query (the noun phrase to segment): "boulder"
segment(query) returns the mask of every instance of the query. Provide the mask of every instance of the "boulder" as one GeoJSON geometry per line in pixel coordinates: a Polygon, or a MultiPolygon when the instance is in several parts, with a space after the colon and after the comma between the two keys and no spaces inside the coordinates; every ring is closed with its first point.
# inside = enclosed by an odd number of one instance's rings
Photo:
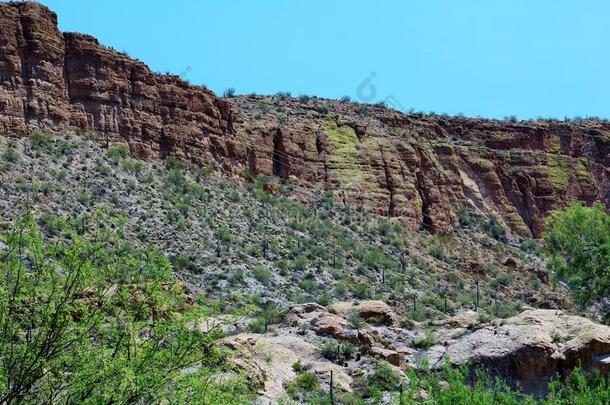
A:
{"type": "Polygon", "coordinates": [[[444,342],[444,346],[436,345],[426,350],[426,356],[435,360],[430,362],[433,367],[442,367],[445,363],[439,359],[448,359],[454,365],[464,364],[471,361],[476,365],[484,365],[494,373],[519,381],[528,391],[536,391],[542,388],[553,375],[565,375],[578,365],[588,369],[598,369],[605,373],[610,372],[608,361],[610,354],[610,327],[594,323],[586,318],[569,315],[557,310],[529,309],[514,317],[498,322],[492,322],[478,329],[460,329],[460,333],[454,333],[455,329],[443,329],[438,331],[439,342],[444,342]]]}
{"type": "Polygon", "coordinates": [[[398,316],[391,307],[384,302],[379,300],[370,300],[372,301],[352,302],[341,302],[333,304],[331,308],[344,318],[349,318],[350,314],[355,313],[365,320],[376,322],[380,322],[384,325],[391,327],[398,327],[400,322],[398,316]]]}

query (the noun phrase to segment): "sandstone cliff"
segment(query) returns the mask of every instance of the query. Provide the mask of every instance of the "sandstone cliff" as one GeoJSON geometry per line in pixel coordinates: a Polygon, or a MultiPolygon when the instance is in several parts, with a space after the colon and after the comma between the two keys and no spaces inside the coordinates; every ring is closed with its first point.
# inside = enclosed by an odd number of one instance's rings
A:
{"type": "Polygon", "coordinates": [[[577,199],[590,204],[598,200],[610,206],[610,123],[599,121],[562,122],[544,121],[513,123],[497,121],[402,114],[387,108],[320,99],[258,96],[221,99],[206,89],[190,85],[176,76],[155,74],[142,63],[103,46],[88,35],[58,32],[56,15],[40,4],[27,3],[0,3],[0,131],[10,136],[26,136],[37,130],[56,132],[72,129],[94,131],[100,139],[109,138],[127,143],[134,154],[150,158],[174,154],[198,164],[214,164],[230,175],[240,177],[250,174],[273,175],[302,184],[331,190],[348,204],[368,206],[380,214],[399,218],[410,228],[424,227],[434,231],[443,231],[456,221],[460,209],[497,214],[510,228],[523,235],[540,236],[544,215],[577,199]]]}

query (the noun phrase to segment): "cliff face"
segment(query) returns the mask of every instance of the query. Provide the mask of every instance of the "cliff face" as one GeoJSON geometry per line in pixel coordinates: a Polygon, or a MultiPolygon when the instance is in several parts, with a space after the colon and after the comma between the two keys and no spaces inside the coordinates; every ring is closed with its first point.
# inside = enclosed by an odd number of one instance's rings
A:
{"type": "Polygon", "coordinates": [[[610,205],[609,179],[610,175],[610,122],[584,121],[576,123],[546,122],[509,123],[501,121],[407,115],[378,106],[365,106],[336,101],[259,97],[236,98],[239,113],[235,137],[243,148],[244,160],[251,172],[272,174],[299,182],[335,190],[349,202],[372,207],[380,214],[399,218],[412,228],[423,227],[440,232],[457,221],[457,213],[462,210],[497,214],[514,230],[523,235],[540,236],[545,215],[576,200],[591,204],[597,201],[610,205]]]}
{"type": "Polygon", "coordinates": [[[72,127],[91,130],[128,141],[133,151],[144,157],[167,154],[179,150],[180,154],[196,162],[210,161],[213,148],[211,138],[221,136],[230,131],[233,113],[228,103],[216,97],[208,90],[190,85],[176,76],[154,74],[144,64],[100,45],[92,36],[70,33],[63,34],[58,31],[56,15],[44,7],[34,3],[0,3],[0,131],[13,135],[26,135],[37,129],[60,131],[72,127]]]}
{"type": "Polygon", "coordinates": [[[11,136],[25,136],[39,129],[55,132],[73,129],[94,131],[100,139],[108,137],[128,144],[132,152],[147,159],[173,154],[199,164],[215,164],[230,175],[264,174],[277,176],[303,185],[331,190],[348,204],[368,206],[380,214],[399,218],[410,228],[424,227],[434,231],[443,231],[455,223],[460,209],[497,214],[511,228],[523,235],[539,236],[545,214],[576,200],[592,203],[599,200],[610,207],[610,123],[600,121],[511,123],[489,120],[408,115],[378,106],[367,106],[328,100],[257,96],[222,99],[205,89],[190,85],[176,76],[154,74],[142,63],[102,46],[91,36],[58,32],[56,14],[35,3],[0,3],[0,131],[11,136]]]}

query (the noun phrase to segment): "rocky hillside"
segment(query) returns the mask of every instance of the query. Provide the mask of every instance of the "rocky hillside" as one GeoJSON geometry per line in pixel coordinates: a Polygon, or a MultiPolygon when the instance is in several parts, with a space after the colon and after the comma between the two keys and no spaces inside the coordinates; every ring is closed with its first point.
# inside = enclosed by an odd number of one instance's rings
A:
{"type": "Polygon", "coordinates": [[[15,218],[26,210],[33,214],[49,242],[62,237],[66,221],[81,232],[95,234],[98,215],[112,211],[123,217],[125,238],[137,246],[153,246],[169,257],[190,304],[204,298],[221,309],[218,317],[200,321],[202,330],[221,327],[225,337],[220,344],[233,352],[234,373],[246,370],[250,387],[265,404],[291,398],[302,404],[329,396],[331,371],[336,395],[347,403],[364,397],[371,403],[392,403],[409,370],[442,369],[448,358],[456,367],[469,361],[526,389],[530,393],[543,393],[550,378],[558,373],[568,373],[576,364],[607,371],[610,346],[610,328],[570,314],[579,311],[571,302],[569,291],[547,273],[534,241],[509,234],[498,221],[467,211],[460,215],[461,224],[443,235],[407,230],[400,223],[369,212],[365,208],[333,201],[332,193],[323,193],[260,176],[243,184],[228,181],[208,166],[186,165],[170,157],[162,161],[145,161],[130,156],[124,144],[112,144],[107,150],[89,134],[37,135],[19,139],[0,136],[0,227],[7,232],[15,218]],[[245,316],[234,316],[235,310],[250,307],[245,316]]]}
{"type": "MultiPolygon", "coordinates": [[[[88,35],[59,32],[56,14],[36,2],[0,2],[0,235],[8,234],[18,218],[27,211],[41,230],[45,244],[73,243],[75,235],[96,235],[104,218],[116,218],[117,243],[127,250],[151,247],[163,254],[170,280],[158,289],[178,292],[180,307],[201,308],[203,316],[183,321],[188,332],[219,333],[214,344],[231,360],[209,376],[211,382],[245,383],[238,392],[249,392],[261,403],[443,403],[439,398],[452,390],[463,396],[477,391],[493,404],[501,388],[482,378],[471,388],[476,366],[533,395],[546,395],[551,378],[569,375],[576,366],[610,372],[610,328],[587,320],[604,314],[598,307],[577,307],[566,284],[547,268],[538,242],[547,214],[574,201],[610,205],[610,122],[598,120],[512,122],[398,112],[387,107],[285,94],[218,97],[205,88],[190,85],[179,77],[154,73],[143,63],[103,45],[88,35]]],[[[29,269],[31,262],[19,250],[17,268],[29,269]]],[[[204,363],[173,370],[185,376],[204,363]]],[[[526,399],[522,392],[510,392],[513,403],[526,399]]],[[[594,381],[601,395],[607,394],[602,378],[594,381]]],[[[133,341],[144,342],[148,336],[134,334],[133,341]]],[[[0,251],[8,251],[7,239],[2,239],[0,251]]],[[[162,385],[158,390],[170,393],[173,387],[162,385]]],[[[15,337],[30,336],[16,329],[15,337]]]]}
{"type": "Polygon", "coordinates": [[[383,107],[303,97],[296,98],[255,96],[221,99],[205,89],[190,85],[176,76],[154,74],[142,63],[101,45],[91,36],[58,32],[56,15],[41,5],[26,3],[0,3],[0,51],[0,131],[11,136],[28,136],[36,130],[61,131],[71,128],[93,131],[99,140],[125,141],[132,153],[147,158],[175,155],[199,164],[212,164],[234,177],[263,174],[275,176],[300,185],[327,190],[340,190],[335,197],[354,206],[365,206],[380,215],[397,218],[411,229],[425,228],[434,232],[446,232],[456,223],[461,212],[473,210],[482,214],[494,213],[513,230],[524,236],[540,236],[544,215],[575,200],[610,203],[609,184],[610,123],[600,121],[580,121],[576,122],[540,121],[516,122],[405,114],[383,107]]]}
{"type": "Polygon", "coordinates": [[[567,290],[550,278],[538,253],[536,241],[512,236],[496,221],[466,211],[461,217],[461,224],[445,235],[408,231],[396,221],[390,221],[360,207],[333,201],[332,193],[315,192],[297,185],[283,185],[276,179],[261,177],[241,185],[227,180],[209,167],[185,166],[178,160],[146,161],[128,156],[127,148],[120,144],[106,148],[89,138],[73,134],[54,136],[37,134],[30,138],[14,139],[0,136],[0,218],[8,225],[28,205],[39,217],[47,236],[55,236],[57,218],[65,218],[89,228],[100,210],[111,210],[125,216],[128,239],[158,248],[173,260],[179,277],[186,281],[190,291],[226,302],[234,301],[239,294],[253,297],[259,303],[271,302],[285,308],[294,303],[315,301],[324,305],[338,299],[383,299],[392,305],[397,313],[407,315],[417,321],[443,318],[447,315],[474,308],[477,304],[487,317],[515,315],[525,305],[543,308],[571,308],[571,301],[567,290]]]}

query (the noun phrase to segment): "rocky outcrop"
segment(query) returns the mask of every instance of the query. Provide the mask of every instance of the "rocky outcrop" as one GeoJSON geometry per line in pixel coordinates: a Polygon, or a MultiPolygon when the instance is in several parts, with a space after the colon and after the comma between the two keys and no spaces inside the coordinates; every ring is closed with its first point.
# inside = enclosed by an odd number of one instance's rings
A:
{"type": "Polygon", "coordinates": [[[239,111],[236,127],[238,143],[248,158],[248,169],[254,173],[278,175],[277,166],[284,168],[280,176],[300,183],[334,191],[336,199],[354,207],[367,206],[378,214],[397,218],[412,229],[422,228],[441,233],[457,221],[457,214],[463,210],[485,215],[495,215],[516,232],[525,236],[540,236],[545,215],[574,201],[610,204],[610,123],[602,121],[561,122],[544,120],[518,123],[439,116],[407,115],[379,106],[364,106],[340,101],[253,96],[234,99],[239,111]],[[272,140],[277,133],[281,133],[281,152],[272,140]]]}
{"type": "Polygon", "coordinates": [[[475,328],[462,315],[457,325],[449,319],[445,325],[450,327],[437,329],[438,333],[437,345],[430,347],[424,354],[429,360],[432,367],[442,367],[447,359],[454,365],[464,364],[470,361],[477,365],[484,365],[493,373],[516,380],[530,392],[535,392],[544,388],[552,377],[558,375],[566,376],[573,368],[578,366],[588,369],[598,369],[607,375],[610,371],[610,327],[596,324],[585,318],[569,315],[557,310],[526,310],[517,316],[501,322],[494,322],[475,328]]]}
{"type": "Polygon", "coordinates": [[[399,323],[399,318],[392,308],[384,302],[379,300],[372,300],[355,303],[351,302],[338,302],[332,305],[331,309],[340,315],[347,318],[351,315],[356,315],[365,320],[373,323],[385,325],[391,327],[396,327],[399,323]]]}
{"type": "Polygon", "coordinates": [[[365,206],[379,214],[396,218],[412,229],[424,228],[439,233],[449,229],[456,222],[459,210],[496,215],[508,226],[524,236],[540,236],[545,214],[577,200],[590,204],[597,201],[610,205],[610,122],[588,120],[576,122],[538,121],[513,123],[504,121],[404,114],[383,107],[303,97],[298,98],[253,96],[222,99],[202,87],[192,86],[175,75],[157,75],[140,62],[99,44],[97,40],[87,35],[58,32],[56,15],[36,2],[0,3],[0,132],[13,136],[26,136],[37,130],[54,132],[70,130],[91,131],[102,141],[124,141],[133,153],[149,159],[173,154],[198,164],[213,164],[234,178],[262,174],[334,192],[336,199],[352,207],[365,206]]]}
{"type": "Polygon", "coordinates": [[[306,367],[307,371],[314,374],[325,390],[329,388],[331,370],[333,374],[333,389],[345,392],[351,392],[352,379],[342,367],[320,358],[317,347],[299,337],[283,334],[279,334],[275,336],[265,336],[257,334],[241,334],[226,338],[222,343],[237,354],[233,359],[236,366],[241,369],[246,371],[249,378],[260,387],[258,403],[267,404],[274,404],[285,397],[285,385],[293,380],[297,374],[293,365],[298,363],[306,367]]]}
{"type": "Polygon", "coordinates": [[[143,157],[154,157],[175,154],[196,162],[203,163],[213,161],[216,153],[229,158],[230,153],[225,147],[224,138],[231,130],[234,114],[228,103],[216,97],[208,90],[190,85],[177,76],[155,74],[143,63],[101,45],[92,36],[58,32],[56,15],[45,7],[36,3],[21,2],[17,3],[0,3],[0,132],[10,135],[25,136],[37,130],[64,131],[70,128],[95,131],[100,139],[124,140],[133,152],[143,157]]]}
{"type": "Polygon", "coordinates": [[[558,376],[567,376],[576,367],[599,370],[606,375],[610,374],[610,327],[598,324],[582,317],[570,315],[558,310],[526,309],[515,317],[482,322],[475,311],[466,311],[446,319],[422,323],[412,322],[411,327],[391,326],[379,322],[382,314],[398,323],[399,317],[383,301],[337,302],[329,310],[315,303],[294,305],[290,309],[284,326],[273,330],[271,337],[247,334],[229,338],[231,342],[243,342],[244,336],[261,352],[273,353],[290,349],[283,367],[285,372],[276,371],[269,384],[273,385],[278,380],[286,380],[293,377],[289,366],[297,361],[310,368],[311,364],[328,365],[330,360],[323,357],[321,351],[305,343],[335,340],[338,348],[347,341],[361,347],[356,357],[336,359],[333,367],[354,378],[371,363],[371,358],[387,362],[403,371],[425,367],[437,370],[447,366],[470,365],[473,371],[482,365],[492,375],[500,376],[521,387],[527,392],[543,394],[552,378],[558,376]],[[356,328],[348,319],[355,314],[363,314],[374,308],[374,314],[356,328]],[[426,344],[421,340],[426,335],[426,344]]]}

